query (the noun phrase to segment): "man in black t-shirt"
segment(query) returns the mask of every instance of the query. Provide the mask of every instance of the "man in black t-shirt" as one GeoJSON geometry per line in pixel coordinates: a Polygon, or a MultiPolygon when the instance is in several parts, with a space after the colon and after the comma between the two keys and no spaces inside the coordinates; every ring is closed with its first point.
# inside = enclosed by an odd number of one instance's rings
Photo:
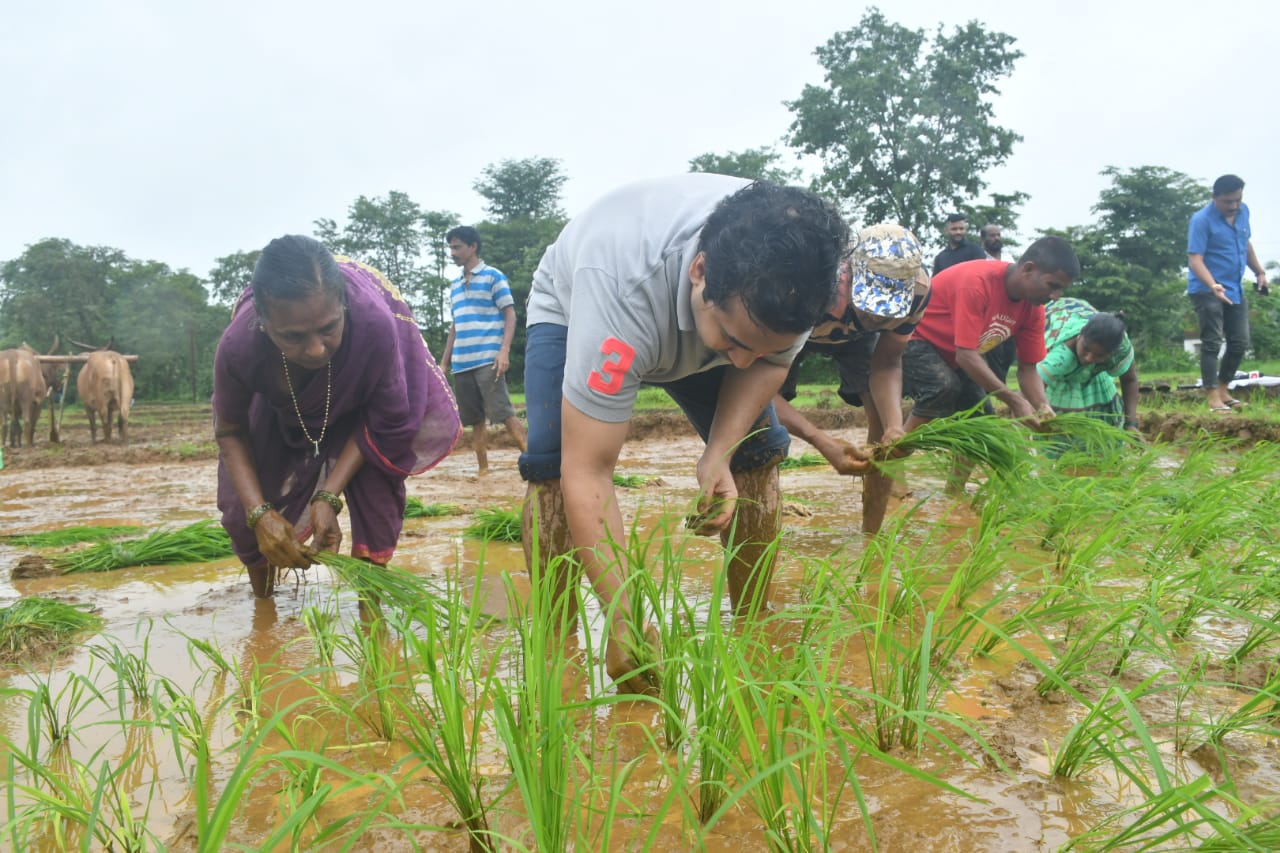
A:
{"type": "Polygon", "coordinates": [[[936,275],[943,270],[958,263],[986,258],[986,254],[980,246],[965,239],[967,232],[967,220],[963,214],[955,213],[948,215],[944,231],[948,239],[948,246],[935,257],[932,274],[936,275]]]}

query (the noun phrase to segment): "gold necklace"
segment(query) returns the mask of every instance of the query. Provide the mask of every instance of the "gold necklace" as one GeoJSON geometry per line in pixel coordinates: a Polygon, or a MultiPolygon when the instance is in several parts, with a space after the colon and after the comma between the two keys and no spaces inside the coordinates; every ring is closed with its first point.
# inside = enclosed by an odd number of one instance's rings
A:
{"type": "Polygon", "coordinates": [[[314,450],[314,457],[318,457],[320,452],[320,446],[326,432],[329,418],[331,395],[331,361],[326,364],[327,375],[326,402],[322,427],[318,438],[313,439],[302,417],[290,377],[287,358],[282,351],[282,361],[286,383],[292,402],[302,430],[307,441],[313,444],[314,450]]]}

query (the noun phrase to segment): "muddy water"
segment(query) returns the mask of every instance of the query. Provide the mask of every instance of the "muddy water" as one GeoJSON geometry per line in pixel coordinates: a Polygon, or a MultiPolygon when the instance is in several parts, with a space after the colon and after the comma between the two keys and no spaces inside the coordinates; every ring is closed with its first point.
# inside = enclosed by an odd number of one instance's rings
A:
{"type": "MultiPolygon", "coordinates": [[[[930,751],[897,755],[970,794],[961,796],[910,778],[871,759],[859,759],[856,772],[883,850],[976,851],[1052,850],[1140,797],[1131,785],[1106,773],[1088,773],[1073,782],[1052,778],[1044,744],[1058,742],[1080,714],[1073,706],[1028,700],[1036,675],[1007,657],[976,661],[943,704],[968,718],[998,746],[1006,771],[930,751]]],[[[235,688],[234,677],[214,675],[208,659],[190,651],[186,636],[209,641],[242,673],[270,660],[285,669],[302,669],[314,654],[301,618],[308,606],[332,600],[335,579],[324,569],[313,569],[285,585],[271,602],[252,601],[246,576],[234,560],[195,566],[130,569],[101,575],[10,582],[7,572],[19,551],[0,545],[0,604],[30,594],[94,603],[118,645],[147,657],[155,673],[191,688],[194,705],[205,710],[214,751],[235,741],[235,720],[213,711],[235,688]]],[[[175,525],[216,516],[214,464],[192,463],[0,472],[0,534],[91,524],[175,525]]],[[[861,552],[859,484],[818,467],[783,472],[784,498],[794,502],[786,516],[785,554],[778,569],[776,599],[782,607],[803,600],[808,560],[852,561],[861,552]]],[[[83,761],[100,748],[107,757],[137,756],[125,781],[139,798],[156,781],[149,819],[152,831],[177,849],[191,848],[193,794],[172,743],[164,733],[123,735],[101,712],[78,718],[72,748],[83,761]]],[[[428,577],[459,576],[466,588],[479,572],[486,609],[501,617],[506,606],[505,580],[527,585],[519,545],[479,544],[461,536],[469,517],[408,520],[395,564],[428,577]]],[[[692,470],[701,445],[681,437],[628,444],[618,471],[661,478],[662,485],[619,491],[626,518],[643,530],[657,529],[667,515],[681,516],[696,491],[692,470]]],[[[460,450],[434,471],[410,481],[410,493],[428,502],[453,502],[471,510],[492,505],[515,507],[523,493],[512,450],[490,451],[493,474],[477,478],[471,453],[460,450]]],[[[623,760],[639,759],[627,788],[640,802],[663,795],[662,771],[645,735],[659,724],[646,705],[623,703],[598,709],[594,718],[579,721],[623,760]]],[[[941,497],[941,482],[912,472],[917,493],[926,495],[915,522],[961,538],[977,521],[968,508],[941,497]]],[[[1274,743],[1233,743],[1249,759],[1234,770],[1238,785],[1256,799],[1280,794],[1280,761],[1274,743]]],[[[676,808],[656,829],[629,818],[618,820],[615,849],[688,850],[691,843],[676,808]]],[[[701,849],[742,852],[768,849],[760,820],[745,804],[721,821],[701,849]]],[[[274,826],[275,794],[262,784],[251,790],[231,837],[251,847],[274,826]]],[[[452,808],[426,784],[406,786],[402,818],[448,826],[455,820],[452,808]]],[[[713,540],[696,540],[687,551],[700,559],[685,569],[685,594],[705,599],[720,565],[720,550],[713,540]]],[[[387,773],[403,753],[383,743],[356,742],[333,754],[348,767],[387,773]]],[[[833,850],[867,850],[867,834],[855,801],[848,795],[833,818],[833,850]]],[[[42,668],[55,693],[74,675],[101,671],[103,665],[81,650],[42,668]]],[[[0,733],[16,744],[25,743],[27,703],[0,698],[0,733]]],[[[283,678],[262,691],[269,709],[314,696],[314,686],[283,678]]],[[[417,850],[467,850],[462,834],[444,831],[416,836],[417,850]]],[[[332,740],[337,721],[321,717],[299,723],[299,737],[332,740]]],[[[494,746],[483,755],[483,769],[499,786],[508,778],[504,755],[494,746]]],[[[390,851],[412,848],[393,834],[373,833],[356,849],[390,851]]],[[[331,816],[365,802],[357,792],[321,813],[331,816]]],[[[14,671],[3,680],[7,687],[29,687],[32,677],[14,671]]],[[[519,835],[519,815],[500,818],[497,829],[519,835]]],[[[583,659],[581,678],[599,678],[598,669],[583,659]]],[[[356,605],[344,599],[348,617],[356,605]]]]}

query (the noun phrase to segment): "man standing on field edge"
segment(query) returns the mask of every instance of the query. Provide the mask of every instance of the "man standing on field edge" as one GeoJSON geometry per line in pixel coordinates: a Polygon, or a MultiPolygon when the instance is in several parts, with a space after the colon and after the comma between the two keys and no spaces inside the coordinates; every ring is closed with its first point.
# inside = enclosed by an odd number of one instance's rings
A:
{"type": "Polygon", "coordinates": [[[1237,176],[1228,174],[1217,178],[1212,189],[1212,201],[1191,216],[1188,233],[1188,293],[1199,321],[1201,341],[1200,362],[1201,378],[1211,412],[1224,413],[1243,406],[1242,402],[1231,397],[1228,387],[1250,344],[1248,312],[1242,282],[1246,265],[1256,276],[1255,290],[1262,296],[1270,294],[1265,272],[1252,247],[1249,210],[1242,200],[1244,181],[1237,176]],[[1219,366],[1219,351],[1225,334],[1227,346],[1219,366]]]}
{"type": "Polygon", "coordinates": [[[453,261],[462,268],[462,274],[451,282],[452,322],[441,362],[445,370],[453,370],[457,402],[463,426],[472,426],[472,438],[481,476],[488,473],[486,421],[504,423],[521,451],[526,449],[525,431],[511,405],[505,377],[510,364],[509,355],[516,324],[514,302],[506,276],[480,259],[481,239],[477,230],[469,225],[450,229],[446,237],[453,261]]]}

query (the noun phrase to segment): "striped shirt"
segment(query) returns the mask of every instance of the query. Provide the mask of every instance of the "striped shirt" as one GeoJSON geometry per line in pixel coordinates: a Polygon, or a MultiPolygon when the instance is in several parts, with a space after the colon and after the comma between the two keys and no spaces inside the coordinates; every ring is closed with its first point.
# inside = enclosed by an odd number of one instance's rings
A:
{"type": "Polygon", "coordinates": [[[451,360],[452,373],[462,373],[493,363],[502,345],[504,326],[503,308],[514,304],[507,278],[502,272],[481,262],[471,271],[469,283],[465,279],[465,273],[452,281],[450,291],[455,337],[451,360]]]}

